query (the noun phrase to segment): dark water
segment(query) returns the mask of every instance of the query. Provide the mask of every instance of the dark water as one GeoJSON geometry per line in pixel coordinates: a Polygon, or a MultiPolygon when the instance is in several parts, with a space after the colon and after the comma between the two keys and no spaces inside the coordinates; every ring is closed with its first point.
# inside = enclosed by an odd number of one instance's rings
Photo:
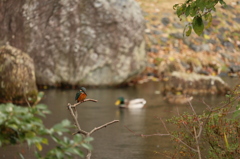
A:
{"type": "MultiPolygon", "coordinates": [[[[82,129],[88,131],[92,130],[93,128],[101,125],[116,119],[121,121],[98,131],[93,134],[94,140],[92,143],[94,149],[92,155],[92,159],[156,159],[163,158],[165,157],[159,154],[165,150],[171,150],[171,143],[168,137],[160,137],[156,136],[145,138],[140,137],[138,134],[144,134],[146,135],[160,133],[166,133],[161,122],[157,117],[165,119],[172,117],[173,115],[177,115],[177,112],[190,111],[188,104],[180,105],[166,103],[160,94],[156,94],[156,91],[161,91],[161,84],[155,82],[152,82],[132,87],[115,89],[87,89],[88,97],[99,101],[97,103],[91,102],[87,102],[82,104],[78,107],[79,121],[82,129]],[[114,105],[115,100],[120,96],[123,96],[129,99],[138,98],[143,98],[147,100],[146,108],[137,110],[119,109],[114,105]]],[[[43,120],[47,127],[50,127],[66,118],[72,121],[72,119],[66,107],[68,103],[74,103],[74,99],[76,90],[46,90],[42,102],[49,106],[49,108],[53,113],[43,120]]],[[[19,158],[16,152],[20,152],[28,159],[34,158],[32,151],[25,146],[17,145],[19,146],[11,146],[0,149],[0,158],[19,158]]],[[[201,102],[202,98],[208,105],[213,105],[219,103],[224,100],[224,96],[206,96],[202,97],[194,97],[192,104],[199,114],[206,106],[201,102]]],[[[224,80],[233,87],[238,81],[238,79],[230,79],[228,78],[224,80]]],[[[170,125],[168,128],[171,129],[170,125]]]]}

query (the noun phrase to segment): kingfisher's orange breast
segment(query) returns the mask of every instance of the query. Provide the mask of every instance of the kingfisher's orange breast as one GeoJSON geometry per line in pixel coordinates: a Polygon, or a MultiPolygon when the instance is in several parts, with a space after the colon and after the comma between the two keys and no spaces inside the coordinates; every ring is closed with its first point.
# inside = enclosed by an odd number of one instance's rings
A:
{"type": "Polygon", "coordinates": [[[82,101],[88,96],[84,93],[81,93],[77,100],[78,101],[82,101]]]}

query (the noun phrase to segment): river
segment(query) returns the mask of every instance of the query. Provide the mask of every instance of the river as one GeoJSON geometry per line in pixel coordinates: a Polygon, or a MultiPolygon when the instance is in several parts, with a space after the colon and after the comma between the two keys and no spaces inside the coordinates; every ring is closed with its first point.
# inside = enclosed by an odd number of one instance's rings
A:
{"type": "MultiPolygon", "coordinates": [[[[190,110],[188,104],[179,105],[177,104],[170,104],[163,100],[162,94],[155,93],[161,90],[161,84],[157,82],[150,82],[130,87],[120,88],[93,88],[87,89],[88,98],[99,100],[97,103],[91,102],[87,102],[83,103],[77,108],[79,116],[79,122],[82,129],[88,131],[93,129],[93,128],[114,120],[119,120],[121,121],[98,131],[93,134],[94,139],[91,143],[93,147],[92,159],[154,159],[165,158],[160,154],[165,150],[172,150],[170,138],[166,136],[141,137],[139,134],[144,134],[146,135],[166,132],[161,122],[158,118],[167,119],[177,114],[178,111],[181,112],[190,110]],[[146,108],[136,110],[120,109],[113,104],[119,96],[123,96],[129,99],[139,98],[143,98],[147,100],[146,108]]],[[[44,90],[45,95],[41,102],[49,106],[52,113],[43,120],[47,127],[50,127],[66,118],[72,121],[70,114],[67,109],[67,103],[74,103],[75,94],[78,90],[66,90],[53,89],[49,90],[44,90]]],[[[22,152],[26,159],[31,159],[35,157],[31,152],[32,150],[20,145],[15,146],[10,146],[0,149],[0,158],[20,158],[12,152],[22,152]]],[[[224,96],[220,96],[210,95],[211,96],[194,97],[192,104],[195,109],[199,114],[201,112],[206,108],[202,101],[203,100],[210,105],[214,106],[224,100],[224,96]]],[[[240,79],[234,78],[226,78],[225,81],[233,88],[240,79]]],[[[168,128],[171,129],[170,125],[168,128]]]]}

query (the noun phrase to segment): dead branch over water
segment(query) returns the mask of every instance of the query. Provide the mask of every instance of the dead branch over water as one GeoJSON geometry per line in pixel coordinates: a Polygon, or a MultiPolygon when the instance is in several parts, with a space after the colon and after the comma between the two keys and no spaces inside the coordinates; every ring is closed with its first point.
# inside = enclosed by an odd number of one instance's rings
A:
{"type": "MultiPolygon", "coordinates": [[[[82,129],[81,128],[79,123],[78,120],[77,105],[78,107],[81,103],[89,101],[96,102],[98,101],[94,99],[86,99],[84,100],[79,102],[72,105],[73,104],[68,103],[68,107],[67,105],[69,112],[70,110],[70,113],[74,120],[74,122],[77,128],[77,131],[73,133],[73,135],[80,134],[84,135],[85,137],[89,137],[95,132],[112,124],[119,122],[119,120],[115,120],[111,121],[99,126],[94,128],[90,131],[88,132],[82,129]]],[[[86,159],[90,159],[91,157],[91,150],[88,150],[88,154],[86,155],[86,159]]]]}

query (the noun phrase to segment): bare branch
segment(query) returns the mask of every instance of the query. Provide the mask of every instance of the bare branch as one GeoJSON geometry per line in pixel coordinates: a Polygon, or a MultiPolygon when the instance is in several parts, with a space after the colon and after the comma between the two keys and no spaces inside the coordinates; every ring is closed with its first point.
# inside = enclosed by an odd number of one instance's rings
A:
{"type": "MultiPolygon", "coordinates": [[[[81,131],[81,128],[78,122],[76,117],[72,108],[72,105],[70,104],[68,104],[68,108],[75,122],[76,127],[77,125],[78,131],[81,131]]],[[[85,135],[86,135],[86,134],[85,133],[85,135]]]]}
{"type": "Polygon", "coordinates": [[[212,109],[202,98],[202,101],[204,104],[205,105],[208,107],[209,111],[212,111],[212,109]]]}
{"type": "Polygon", "coordinates": [[[164,120],[163,122],[162,118],[159,118],[161,121],[164,127],[168,134],[170,134],[166,126],[164,120]]]}
{"type": "Polygon", "coordinates": [[[179,138],[177,138],[172,135],[171,136],[173,137],[184,145],[190,149],[195,152],[197,152],[199,151],[191,147],[184,142],[179,138]]]}
{"type": "Polygon", "coordinates": [[[123,126],[136,136],[145,137],[159,136],[170,136],[170,134],[159,134],[161,133],[147,135],[142,134],[138,134],[133,131],[126,126],[123,126]]]}
{"type": "MultiPolygon", "coordinates": [[[[95,102],[97,102],[97,100],[93,99],[86,99],[84,100],[79,102],[74,104],[75,105],[71,105],[71,107],[75,107],[79,105],[84,102],[90,101],[95,102]]],[[[68,103],[68,105],[69,105],[69,104],[68,103]]]]}
{"type": "MultiPolygon", "coordinates": [[[[90,135],[96,131],[97,131],[108,126],[109,125],[113,124],[117,122],[119,122],[119,120],[114,120],[105,124],[102,125],[93,129],[89,132],[82,130],[79,123],[77,119],[78,118],[78,114],[76,109],[78,105],[79,105],[84,102],[90,101],[95,102],[97,102],[97,100],[93,99],[86,99],[84,100],[79,102],[72,105],[73,104],[68,103],[68,109],[70,112],[74,120],[76,126],[78,130],[76,130],[78,131],[72,134],[74,135],[78,134],[82,134],[86,137],[90,137],[90,135]]],[[[90,159],[91,157],[91,150],[87,150],[87,152],[86,159],[90,159]]]]}
{"type": "Polygon", "coordinates": [[[97,131],[103,128],[107,127],[107,126],[117,122],[119,122],[119,120],[114,120],[105,124],[95,128],[88,133],[89,136],[96,131],[97,131]]]}
{"type": "Polygon", "coordinates": [[[192,105],[190,101],[188,101],[189,104],[195,116],[196,115],[197,115],[195,110],[192,105]]]}
{"type": "Polygon", "coordinates": [[[194,127],[193,126],[195,138],[196,141],[197,151],[199,159],[201,159],[201,153],[199,145],[199,141],[196,133],[196,128],[194,127]]]}
{"type": "Polygon", "coordinates": [[[163,122],[162,118],[159,118],[161,121],[164,127],[168,134],[169,134],[174,138],[190,149],[195,152],[199,152],[197,150],[191,147],[184,142],[179,138],[176,137],[169,133],[169,131],[166,126],[164,120],[163,122]]]}

